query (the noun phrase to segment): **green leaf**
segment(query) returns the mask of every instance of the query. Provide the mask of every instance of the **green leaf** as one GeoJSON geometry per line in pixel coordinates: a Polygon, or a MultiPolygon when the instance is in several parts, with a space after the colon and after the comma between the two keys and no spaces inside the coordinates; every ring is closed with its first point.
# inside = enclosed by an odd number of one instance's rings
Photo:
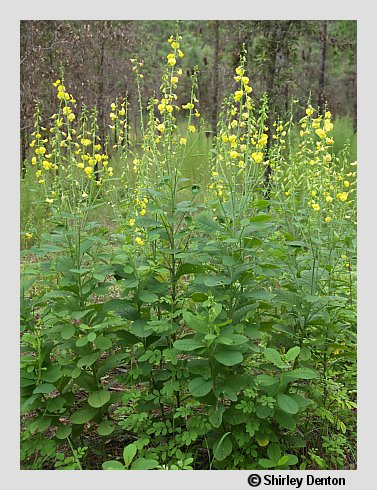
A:
{"type": "Polygon", "coordinates": [[[209,393],[212,389],[213,385],[212,384],[212,380],[205,380],[205,379],[201,377],[197,377],[190,381],[188,385],[189,390],[192,395],[196,397],[200,397],[204,396],[209,393]]]}
{"type": "Polygon", "coordinates": [[[277,411],[276,409],[275,413],[275,417],[281,427],[291,430],[294,430],[296,427],[296,423],[293,417],[287,413],[282,411],[277,411]]]}
{"type": "Polygon", "coordinates": [[[228,432],[227,432],[215,443],[213,449],[214,457],[219,461],[221,461],[225,459],[231,454],[233,447],[232,442],[230,437],[227,437],[232,433],[228,432]]]}
{"type": "Polygon", "coordinates": [[[190,337],[191,338],[185,338],[177,340],[173,343],[173,347],[176,349],[183,351],[192,351],[204,347],[201,341],[194,339],[190,337]]]}
{"type": "Polygon", "coordinates": [[[206,319],[198,315],[194,315],[190,312],[188,311],[184,311],[182,317],[183,315],[183,319],[188,326],[192,329],[200,333],[207,333],[208,331],[208,323],[206,319]]]}
{"type": "Polygon", "coordinates": [[[318,373],[313,370],[308,368],[298,368],[284,373],[284,379],[288,381],[293,381],[299,379],[314,379],[318,377],[318,373]]]}
{"type": "Polygon", "coordinates": [[[56,382],[58,380],[62,377],[62,373],[61,368],[59,365],[53,365],[48,368],[47,371],[43,371],[42,374],[42,380],[52,383],[56,382]]]}
{"type": "Polygon", "coordinates": [[[157,460],[151,459],[139,458],[131,465],[131,470],[150,470],[155,468],[159,464],[157,460]]]}
{"type": "Polygon", "coordinates": [[[297,464],[298,460],[297,456],[293,455],[284,455],[279,459],[278,464],[280,466],[293,465],[297,464]]]}
{"type": "Polygon", "coordinates": [[[80,369],[81,368],[85,366],[88,367],[95,363],[97,360],[100,354],[97,352],[95,352],[88,355],[82,357],[78,360],[77,365],[80,369]]]}
{"type": "Polygon", "coordinates": [[[242,353],[238,351],[228,350],[225,348],[220,347],[216,351],[215,350],[214,357],[218,362],[227,366],[232,366],[240,363],[243,361],[243,357],[242,353]]]}
{"type": "Polygon", "coordinates": [[[145,338],[149,336],[153,333],[153,328],[147,325],[146,321],[141,319],[139,319],[134,321],[131,327],[132,331],[132,333],[136,335],[138,337],[145,337],[145,338]]]}
{"type": "Polygon", "coordinates": [[[114,460],[109,461],[105,462],[102,465],[103,470],[125,470],[123,464],[118,461],[114,460]]]}
{"type": "Polygon", "coordinates": [[[86,407],[79,411],[75,412],[71,415],[70,419],[73,424],[80,424],[80,425],[85,423],[92,419],[96,414],[98,410],[94,408],[89,406],[86,406],[86,407]]]}
{"type": "Polygon", "coordinates": [[[299,346],[295,346],[288,350],[288,351],[285,356],[286,361],[290,362],[294,360],[300,353],[300,349],[301,350],[299,346]]]}
{"type": "Polygon", "coordinates": [[[264,355],[267,360],[272,363],[278,366],[281,365],[282,362],[281,357],[279,353],[276,349],[270,348],[266,348],[264,352],[264,355]]]}
{"type": "Polygon", "coordinates": [[[123,457],[126,468],[128,468],[129,467],[137,452],[137,447],[136,445],[132,443],[125,447],[123,453],[123,457]]]}
{"type": "Polygon", "coordinates": [[[272,462],[277,463],[281,456],[281,450],[278,444],[275,443],[268,446],[267,452],[268,456],[272,462]]]}
{"type": "Polygon", "coordinates": [[[261,458],[263,459],[258,460],[258,462],[261,467],[267,469],[272,468],[277,465],[276,464],[273,460],[272,462],[270,459],[261,458]]]}
{"type": "Polygon", "coordinates": [[[87,338],[89,342],[93,342],[95,341],[97,336],[96,333],[92,332],[90,332],[87,336],[87,338]]]}
{"type": "Polygon", "coordinates": [[[68,340],[74,335],[75,331],[75,326],[70,324],[66,324],[62,329],[60,333],[62,338],[65,340],[68,340]]]}
{"type": "Polygon", "coordinates": [[[264,374],[262,374],[257,376],[257,379],[260,385],[260,386],[265,387],[271,386],[278,383],[279,382],[279,378],[270,375],[264,374]]]}
{"type": "Polygon", "coordinates": [[[268,434],[262,433],[257,433],[256,436],[255,435],[258,445],[262,447],[267,446],[270,440],[270,438],[268,434]]]}
{"type": "Polygon", "coordinates": [[[55,435],[57,439],[65,439],[70,435],[72,431],[72,427],[68,425],[63,425],[58,428],[55,435]]]}
{"type": "Polygon", "coordinates": [[[139,299],[142,301],[146,303],[153,303],[157,301],[158,301],[158,297],[156,294],[146,291],[142,291],[139,295],[139,299]]]}
{"type": "Polygon", "coordinates": [[[110,393],[106,390],[100,390],[102,391],[93,392],[89,394],[88,401],[89,405],[95,408],[99,408],[106,404],[110,399],[111,398],[110,393]]]}
{"type": "Polygon", "coordinates": [[[98,336],[95,341],[95,343],[96,347],[103,351],[106,350],[110,349],[112,346],[112,341],[110,337],[108,336],[98,336]]]}
{"type": "Polygon", "coordinates": [[[106,436],[110,434],[114,431],[115,427],[115,426],[112,422],[108,420],[104,420],[104,421],[100,423],[97,429],[98,434],[102,436],[106,436]]]}
{"type": "Polygon", "coordinates": [[[219,404],[215,404],[217,405],[211,407],[208,412],[208,417],[209,421],[213,426],[217,428],[221,425],[222,421],[222,417],[225,410],[225,409],[224,405],[219,404]]]}
{"type": "Polygon", "coordinates": [[[243,423],[250,419],[250,414],[246,413],[245,413],[241,410],[236,409],[234,405],[232,405],[224,412],[223,419],[228,423],[231,425],[238,425],[243,423]]]}
{"type": "Polygon", "coordinates": [[[88,340],[87,336],[83,337],[79,337],[81,338],[77,339],[76,344],[77,347],[82,347],[88,344],[88,340]]]}
{"type": "Polygon", "coordinates": [[[298,412],[298,408],[299,408],[297,403],[293,398],[288,395],[280,393],[277,396],[277,398],[278,406],[285,412],[286,412],[290,414],[295,414],[298,412]]]}
{"type": "Polygon", "coordinates": [[[48,394],[54,391],[55,390],[55,386],[53,384],[49,383],[41,383],[33,390],[33,394],[48,394]]]}
{"type": "Polygon", "coordinates": [[[224,285],[228,285],[231,283],[231,279],[229,277],[221,275],[217,275],[219,276],[209,276],[205,278],[203,282],[206,286],[211,287],[221,286],[224,285]]]}

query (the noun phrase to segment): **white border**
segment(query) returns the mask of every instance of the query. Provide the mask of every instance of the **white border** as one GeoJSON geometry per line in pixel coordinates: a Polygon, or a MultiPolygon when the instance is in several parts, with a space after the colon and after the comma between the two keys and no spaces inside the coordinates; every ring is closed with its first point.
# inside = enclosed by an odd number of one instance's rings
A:
{"type": "MultiPolygon", "coordinates": [[[[358,389],[359,393],[358,470],[343,472],[318,471],[314,472],[290,471],[289,476],[303,476],[307,473],[313,473],[317,476],[345,476],[348,489],[368,489],[374,486],[376,426],[374,362],[376,357],[376,329],[374,307],[376,300],[374,281],[376,274],[375,205],[376,167],[373,150],[376,139],[376,114],[375,37],[375,18],[372,2],[361,0],[357,2],[321,0],[311,2],[271,0],[264,2],[240,0],[223,4],[193,0],[185,2],[159,1],[130,2],[126,0],[109,2],[68,0],[61,2],[41,1],[16,1],[7,4],[2,16],[1,43],[2,56],[1,99],[1,179],[0,206],[2,221],[1,248],[2,268],[1,288],[2,338],[1,433],[1,479],[4,483],[32,489],[51,484],[58,489],[73,485],[73,489],[85,482],[95,489],[114,483],[126,488],[132,486],[171,489],[207,488],[211,484],[218,489],[249,488],[246,480],[251,471],[112,472],[96,471],[77,472],[31,471],[19,471],[19,384],[18,380],[19,358],[18,300],[19,266],[19,21],[26,19],[184,19],[267,19],[358,19],[358,159],[359,163],[358,208],[359,221],[358,244],[358,322],[359,326],[358,347],[358,389]]],[[[275,485],[273,488],[290,488],[275,485]]]]}

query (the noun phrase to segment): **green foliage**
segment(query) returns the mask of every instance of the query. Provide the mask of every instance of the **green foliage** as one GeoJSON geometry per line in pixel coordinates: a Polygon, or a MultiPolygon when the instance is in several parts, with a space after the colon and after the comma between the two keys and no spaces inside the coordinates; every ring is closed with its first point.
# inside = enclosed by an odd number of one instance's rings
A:
{"type": "MultiPolygon", "coordinates": [[[[180,37],[171,38],[171,50],[158,101],[149,101],[147,117],[142,114],[140,64],[134,59],[143,137],[142,148],[120,150],[118,157],[133,158],[134,180],[127,180],[127,168],[120,179],[125,185],[122,199],[113,187],[108,163],[96,170],[77,175],[72,153],[52,145],[62,169],[71,169],[65,179],[47,174],[48,184],[62,199],[50,204],[50,227],[28,251],[21,281],[21,362],[22,464],[24,468],[131,470],[250,469],[314,467],[344,467],[347,453],[354,447],[355,328],[354,263],[355,253],[354,178],[346,147],[340,159],[331,151],[331,114],[313,116],[314,110],[309,104],[302,123],[309,128],[296,148],[288,145],[292,121],[276,121],[273,135],[267,135],[268,100],[252,102],[243,54],[236,70],[238,89],[224,104],[209,160],[210,182],[204,193],[184,176],[185,159],[197,130],[194,124],[197,82],[194,72],[186,126],[178,126],[173,91],[179,76],[177,65],[180,37]],[[117,228],[115,233],[92,219],[99,205],[114,200],[117,228]],[[266,181],[267,159],[272,168],[272,181],[266,181]],[[105,182],[92,180],[92,172],[104,176],[105,182]]],[[[96,142],[96,117],[86,135],[96,142]]],[[[96,160],[107,162],[106,152],[96,160]]]]}

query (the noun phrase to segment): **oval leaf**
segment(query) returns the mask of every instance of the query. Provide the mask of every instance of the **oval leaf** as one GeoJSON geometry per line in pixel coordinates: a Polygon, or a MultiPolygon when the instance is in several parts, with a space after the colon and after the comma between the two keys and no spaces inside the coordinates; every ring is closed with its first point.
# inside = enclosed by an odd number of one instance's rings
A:
{"type": "Polygon", "coordinates": [[[123,470],[125,469],[123,465],[119,461],[113,460],[112,460],[110,461],[104,462],[102,465],[103,470],[123,470]]]}
{"type": "Polygon", "coordinates": [[[195,378],[189,382],[188,387],[190,392],[193,396],[200,397],[204,396],[209,393],[212,389],[212,380],[205,380],[205,379],[201,377],[196,377],[198,378],[195,378]]]}
{"type": "Polygon", "coordinates": [[[102,436],[106,436],[110,434],[114,431],[115,427],[115,426],[112,422],[108,420],[104,420],[104,421],[100,423],[97,429],[98,434],[102,436]]]}
{"type": "Polygon", "coordinates": [[[72,427],[68,425],[63,425],[65,426],[60,426],[57,430],[55,436],[59,439],[64,439],[70,435],[72,431],[72,427]]]}
{"type": "Polygon", "coordinates": [[[217,361],[227,366],[232,366],[240,363],[243,361],[243,357],[242,353],[238,351],[228,350],[224,348],[220,348],[215,351],[214,356],[217,361]]]}
{"type": "Polygon", "coordinates": [[[152,459],[138,458],[132,465],[131,470],[150,470],[155,468],[159,464],[157,460],[152,459]]]}
{"type": "Polygon", "coordinates": [[[277,398],[278,406],[285,412],[286,412],[290,414],[295,414],[298,412],[298,408],[299,408],[297,403],[293,398],[288,395],[280,393],[277,396],[277,398]]]}
{"type": "Polygon", "coordinates": [[[103,391],[94,392],[90,393],[88,400],[89,405],[95,408],[99,408],[106,404],[110,399],[110,393],[106,390],[101,390],[103,391]]]}
{"type": "Polygon", "coordinates": [[[175,341],[173,345],[173,347],[179,350],[184,351],[192,351],[204,347],[202,343],[198,340],[192,338],[189,338],[185,339],[180,339],[175,341]]]}

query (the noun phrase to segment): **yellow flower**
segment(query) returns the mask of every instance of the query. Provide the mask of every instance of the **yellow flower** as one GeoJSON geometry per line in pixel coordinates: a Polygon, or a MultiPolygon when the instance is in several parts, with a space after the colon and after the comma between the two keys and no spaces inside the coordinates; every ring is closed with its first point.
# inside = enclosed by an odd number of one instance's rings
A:
{"type": "Polygon", "coordinates": [[[32,165],[36,165],[37,164],[37,160],[35,156],[33,157],[32,157],[31,161],[32,165]]]}
{"type": "Polygon", "coordinates": [[[90,166],[88,166],[84,168],[84,170],[87,176],[89,177],[91,176],[93,172],[93,168],[90,166]]]}
{"type": "Polygon", "coordinates": [[[214,177],[219,175],[220,174],[216,171],[212,171],[212,176],[214,176],[214,177]]]}
{"type": "Polygon", "coordinates": [[[346,192],[341,192],[343,193],[338,193],[336,197],[341,201],[343,202],[346,201],[348,197],[348,193],[346,192]]]}
{"type": "Polygon", "coordinates": [[[306,114],[309,116],[311,116],[314,112],[314,110],[312,106],[309,106],[306,110],[306,114]]]}
{"type": "Polygon", "coordinates": [[[329,195],[327,195],[326,198],[326,202],[332,202],[333,198],[329,195]]]}
{"type": "Polygon", "coordinates": [[[61,84],[61,80],[59,79],[57,79],[54,83],[53,81],[53,86],[56,87],[61,84]]]}
{"type": "Polygon", "coordinates": [[[328,223],[330,222],[332,218],[329,216],[328,215],[325,219],[325,222],[328,223]]]}
{"type": "Polygon", "coordinates": [[[350,185],[349,181],[346,180],[343,182],[344,186],[348,188],[350,185]]]}
{"type": "Polygon", "coordinates": [[[177,42],[173,41],[171,44],[172,49],[178,49],[180,46],[181,45],[177,42]]]}
{"type": "Polygon", "coordinates": [[[327,153],[324,157],[324,161],[327,163],[331,162],[332,159],[331,154],[327,153]]]}
{"type": "Polygon", "coordinates": [[[161,132],[163,132],[165,129],[165,124],[163,123],[157,125],[157,130],[161,132]]]}
{"type": "Polygon", "coordinates": [[[68,120],[71,122],[73,122],[74,118],[75,120],[75,115],[74,113],[70,113],[68,116],[68,120]]]}
{"type": "Polygon", "coordinates": [[[239,90],[234,93],[234,99],[236,102],[240,101],[243,95],[243,90],[239,90]]]}
{"type": "Polygon", "coordinates": [[[333,129],[333,125],[330,120],[327,120],[327,118],[324,122],[324,130],[327,132],[331,131],[333,129]]]}
{"type": "Polygon", "coordinates": [[[174,57],[170,57],[168,60],[168,64],[173,67],[176,63],[176,59],[174,57]]]}
{"type": "Polygon", "coordinates": [[[110,106],[112,111],[114,111],[116,108],[116,106],[114,102],[110,104],[112,105],[110,106]]]}
{"type": "Polygon", "coordinates": [[[236,128],[238,126],[238,122],[235,118],[233,121],[232,119],[231,126],[232,128],[236,128]]]}
{"type": "Polygon", "coordinates": [[[254,152],[253,154],[252,152],[252,156],[251,154],[253,160],[257,163],[261,163],[263,159],[263,153],[261,152],[254,152]]]}
{"type": "Polygon", "coordinates": [[[316,203],[314,203],[313,202],[312,207],[317,213],[320,209],[320,206],[316,203]]]}
{"type": "Polygon", "coordinates": [[[194,133],[196,130],[195,126],[191,125],[188,127],[189,132],[190,132],[194,133]]]}
{"type": "Polygon", "coordinates": [[[319,128],[315,130],[315,132],[322,140],[326,135],[325,131],[321,128],[319,128]]]}
{"type": "Polygon", "coordinates": [[[221,137],[223,142],[226,143],[228,140],[228,136],[226,134],[222,134],[221,137]]]}
{"type": "Polygon", "coordinates": [[[238,152],[234,150],[231,150],[229,154],[232,159],[236,159],[238,156],[238,152]]]}
{"type": "Polygon", "coordinates": [[[236,68],[235,71],[237,75],[242,76],[243,76],[244,72],[245,71],[243,67],[240,66],[236,68]]]}
{"type": "Polygon", "coordinates": [[[180,58],[183,58],[184,57],[184,53],[179,49],[178,50],[178,54],[180,58]]]}
{"type": "Polygon", "coordinates": [[[53,204],[54,200],[55,199],[51,199],[47,198],[46,197],[45,202],[49,204],[53,204]]]}
{"type": "Polygon", "coordinates": [[[181,108],[186,109],[192,109],[194,108],[194,104],[193,104],[190,102],[181,106],[183,107],[181,108]]]}
{"type": "Polygon", "coordinates": [[[141,246],[144,245],[144,242],[142,238],[138,236],[135,239],[135,243],[136,241],[137,245],[141,246]]]}
{"type": "Polygon", "coordinates": [[[136,225],[135,224],[135,219],[131,218],[129,221],[129,225],[132,226],[136,225]]]}
{"type": "Polygon", "coordinates": [[[36,176],[39,177],[42,175],[42,169],[41,171],[40,169],[36,171],[36,176]]]}
{"type": "Polygon", "coordinates": [[[44,155],[46,152],[46,148],[42,146],[38,148],[36,148],[35,153],[37,154],[44,155]]]}
{"type": "Polygon", "coordinates": [[[183,137],[181,138],[180,139],[180,143],[181,145],[185,145],[187,141],[187,139],[183,137]]]}
{"type": "Polygon", "coordinates": [[[33,234],[31,233],[26,233],[26,235],[27,239],[31,239],[33,236],[33,234]]]}
{"type": "Polygon", "coordinates": [[[43,167],[47,170],[48,170],[52,167],[52,163],[47,161],[48,160],[44,160],[42,164],[43,164],[43,167]]]}
{"type": "Polygon", "coordinates": [[[171,78],[172,85],[173,84],[179,83],[178,82],[178,77],[174,76],[171,78]]]}
{"type": "Polygon", "coordinates": [[[91,144],[91,140],[86,138],[82,138],[84,139],[81,139],[81,144],[84,146],[89,146],[91,144]]]}

